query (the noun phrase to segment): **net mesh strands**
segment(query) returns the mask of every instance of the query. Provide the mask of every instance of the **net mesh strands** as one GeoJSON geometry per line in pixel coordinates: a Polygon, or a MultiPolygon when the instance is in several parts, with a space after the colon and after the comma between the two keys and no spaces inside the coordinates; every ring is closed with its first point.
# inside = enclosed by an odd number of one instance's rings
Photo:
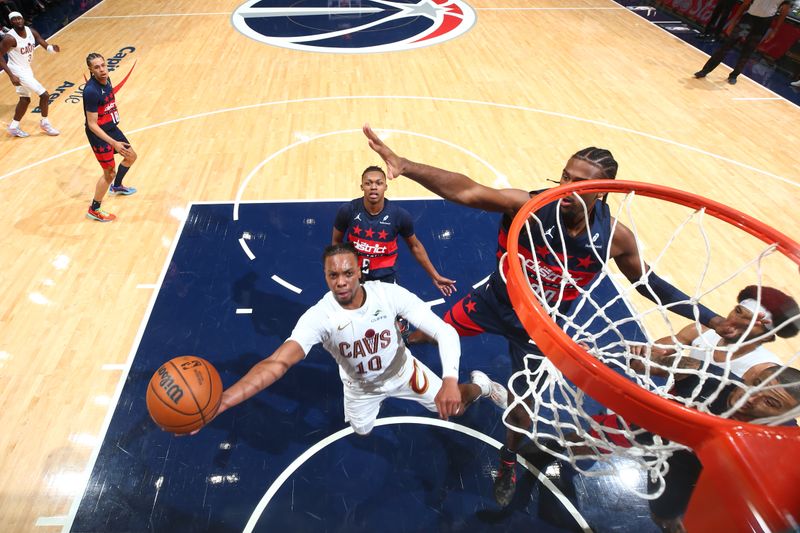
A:
{"type": "MultiPolygon", "coordinates": [[[[643,498],[657,498],[664,490],[669,456],[677,450],[695,448],[702,462],[708,446],[721,433],[734,434],[741,428],[773,427],[775,435],[786,437],[793,450],[800,451],[800,429],[775,427],[800,417],[800,405],[775,416],[740,422],[738,412],[766,390],[791,386],[770,380],[747,385],[733,373],[731,362],[741,352],[773,339],[774,332],[800,320],[795,313],[760,335],[753,335],[759,317],[753,312],[748,322],[724,345],[682,343],[678,332],[693,322],[670,311],[677,306],[691,306],[697,335],[704,333],[698,303],[710,302],[721,315],[735,305],[735,296],[745,285],[757,286],[755,301],[761,304],[763,287],[776,257],[793,266],[792,285],[796,282],[800,253],[793,240],[751,218],[710,200],[660,186],[601,179],[553,189],[530,201],[517,216],[509,236],[509,254],[501,259],[509,269],[509,292],[517,312],[536,345],[548,356],[527,354],[525,369],[514,374],[508,382],[514,399],[506,411],[521,405],[535,421],[530,429],[510,428],[525,434],[536,444],[588,476],[613,473],[619,464],[634,465],[648,474],[652,487],[631,488],[643,498]],[[566,254],[565,226],[558,212],[555,232],[536,215],[539,208],[571,193],[616,191],[611,235],[618,233],[621,218],[634,235],[644,275],[639,280],[621,281],[610,257],[611,247],[595,248],[590,224],[584,225],[591,258],[602,266],[589,286],[583,286],[569,274],[577,259],[566,254]],[[662,302],[649,284],[652,271],[665,276],[690,241],[693,281],[679,287],[689,298],[680,302],[662,302]],[[750,254],[732,262],[727,256],[721,266],[709,226],[720,223],[729,231],[749,233],[755,246],[743,247],[750,254]],[[672,207],[670,228],[659,222],[660,237],[645,241],[636,219],[654,212],[635,208],[647,196],[672,207]],[[557,268],[543,264],[535,253],[528,259],[518,252],[517,237],[534,250],[536,235],[542,239],[557,268]],[[614,294],[595,297],[602,284],[614,286],[614,294]],[[574,304],[564,306],[568,291],[579,291],[574,304]],[[736,388],[742,392],[736,401],[724,401],[736,388]],[[653,301],[640,297],[638,289],[648,291],[653,301]],[[552,270],[559,270],[560,278],[554,288],[552,270]]],[[[800,366],[800,351],[781,345],[783,363],[776,370],[800,366]]],[[[590,212],[581,198],[574,194],[587,220],[590,212]]]]}

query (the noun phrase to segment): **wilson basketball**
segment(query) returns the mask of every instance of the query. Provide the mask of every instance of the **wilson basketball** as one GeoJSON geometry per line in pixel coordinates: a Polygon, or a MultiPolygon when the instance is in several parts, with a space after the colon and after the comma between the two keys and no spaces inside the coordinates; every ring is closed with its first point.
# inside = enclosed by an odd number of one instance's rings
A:
{"type": "Polygon", "coordinates": [[[201,427],[211,420],[218,410],[221,400],[223,387],[218,372],[208,361],[196,356],[179,356],[164,363],[154,374],[149,382],[146,394],[146,402],[149,413],[154,422],[165,431],[180,434],[191,432],[201,427]]]}

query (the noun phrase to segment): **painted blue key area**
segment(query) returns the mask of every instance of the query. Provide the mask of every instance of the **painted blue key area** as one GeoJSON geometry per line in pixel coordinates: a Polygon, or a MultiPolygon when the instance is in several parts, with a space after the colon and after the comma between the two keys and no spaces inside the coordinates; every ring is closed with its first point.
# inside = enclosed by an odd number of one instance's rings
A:
{"type": "MultiPolygon", "coordinates": [[[[232,219],[232,204],[192,206],[169,263],[73,526],[72,531],[114,531],[213,532],[242,531],[268,488],[302,453],[343,428],[342,387],[334,360],[318,346],[277,384],[221,415],[194,437],[176,437],[159,430],[149,418],[144,399],[147,382],[162,362],[181,354],[199,355],[214,363],[227,387],[287,338],[300,315],[326,292],[319,255],[330,240],[337,202],[242,204],[238,222],[232,219]],[[256,257],[250,261],[238,242],[249,231],[248,246],[256,257]],[[273,275],[303,290],[299,295],[271,279],[273,275]],[[236,314],[238,308],[252,309],[252,314],[236,314]]],[[[576,530],[576,522],[550,492],[520,468],[516,500],[504,511],[493,501],[491,471],[496,468],[497,450],[487,442],[459,431],[425,424],[433,415],[414,402],[391,399],[384,403],[380,417],[416,416],[423,422],[379,426],[365,439],[351,433],[326,445],[300,465],[279,487],[256,523],[255,532],[316,532],[553,531],[576,530]]],[[[439,315],[494,269],[498,216],[435,200],[399,202],[414,215],[416,232],[440,273],[458,281],[459,293],[433,308],[439,315]]],[[[554,476],[595,531],[623,530],[655,531],[646,503],[622,488],[612,477],[573,479],[566,467],[554,476]]],[[[485,335],[462,340],[461,381],[467,381],[471,370],[479,369],[505,384],[511,369],[504,339],[485,335]]],[[[481,400],[453,422],[502,442],[505,430],[498,410],[489,400],[481,400]]],[[[402,243],[399,261],[400,282],[428,302],[442,297],[402,243]]],[[[435,347],[415,347],[413,352],[437,372],[441,369],[435,347]]]]}

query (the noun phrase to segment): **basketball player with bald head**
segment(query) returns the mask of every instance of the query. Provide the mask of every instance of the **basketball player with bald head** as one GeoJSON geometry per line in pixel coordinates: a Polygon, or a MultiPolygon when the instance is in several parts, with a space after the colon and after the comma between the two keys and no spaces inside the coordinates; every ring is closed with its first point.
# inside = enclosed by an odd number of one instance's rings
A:
{"type": "Polygon", "coordinates": [[[15,11],[9,14],[9,21],[12,27],[0,42],[0,68],[6,71],[20,98],[15,110],[13,118],[8,127],[8,132],[11,136],[23,138],[30,135],[20,128],[20,121],[26,112],[31,100],[31,93],[38,95],[41,114],[40,126],[44,133],[51,136],[57,136],[60,132],[50,124],[48,117],[49,107],[49,94],[44,87],[34,76],[31,66],[34,49],[37,44],[51,53],[56,53],[60,51],[59,46],[48,44],[34,28],[26,26],[22,14],[15,11]],[[4,57],[7,53],[7,63],[4,57]]]}
{"type": "Polygon", "coordinates": [[[372,431],[383,400],[390,397],[416,401],[429,410],[438,413],[442,419],[462,414],[470,403],[482,396],[489,396],[493,389],[503,391],[502,385],[490,383],[483,387],[475,383],[457,384],[461,343],[454,329],[433,313],[421,299],[399,285],[372,281],[361,283],[357,252],[352,243],[329,245],[323,254],[324,272],[329,291],[320,301],[301,316],[289,338],[267,358],[258,363],[239,381],[223,392],[218,414],[242,402],[275,383],[293,366],[302,361],[316,344],[321,344],[338,363],[344,394],[344,416],[356,434],[366,436],[372,431]],[[413,356],[402,340],[395,319],[399,315],[437,340],[442,366],[442,378],[413,356]]]}
{"type": "MultiPolygon", "coordinates": [[[[602,257],[612,257],[620,271],[632,282],[638,282],[645,275],[649,281],[636,287],[648,299],[666,304],[689,300],[686,295],[656,275],[642,259],[634,236],[630,229],[614,220],[604,200],[604,193],[577,194],[547,205],[537,212],[544,230],[532,232],[533,242],[529,242],[527,234],[520,234],[520,251],[524,256],[528,278],[532,286],[541,288],[552,304],[565,312],[580,295],[573,282],[586,289],[603,267],[593,254],[593,249],[602,257]],[[561,257],[566,256],[574,258],[568,265],[568,275],[564,274],[560,263],[551,251],[561,257]]],[[[465,175],[409,160],[394,153],[366,124],[363,129],[370,146],[386,162],[388,178],[406,176],[447,200],[467,206],[503,214],[498,234],[498,266],[487,281],[454,305],[445,315],[445,321],[453,325],[462,337],[486,332],[500,335],[508,339],[513,373],[525,369],[525,354],[540,353],[529,337],[512,307],[500,269],[500,259],[506,251],[507,236],[512,220],[525,203],[541,191],[527,191],[520,189],[495,189],[478,183],[465,175]]],[[[566,162],[559,183],[563,185],[587,180],[616,178],[618,165],[610,151],[589,146],[573,154],[566,162]]],[[[509,428],[500,455],[500,466],[494,482],[495,499],[503,507],[512,501],[516,483],[516,453],[523,439],[522,434],[509,428]]],[[[530,428],[531,421],[524,407],[518,404],[507,416],[508,423],[519,428],[530,428]]],[[[722,327],[723,319],[707,308],[698,305],[701,323],[713,327],[722,327]]],[[[694,318],[694,309],[688,304],[670,306],[670,310],[688,318],[694,318]]]]}

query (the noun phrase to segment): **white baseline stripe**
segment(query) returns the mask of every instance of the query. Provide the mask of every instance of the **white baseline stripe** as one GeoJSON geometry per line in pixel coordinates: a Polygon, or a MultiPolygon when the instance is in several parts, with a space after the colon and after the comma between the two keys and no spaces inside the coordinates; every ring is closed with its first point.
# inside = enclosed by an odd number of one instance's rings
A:
{"type": "Polygon", "coordinates": [[[253,252],[251,251],[244,238],[243,237],[239,239],[239,241],[240,245],[250,260],[254,260],[255,256],[253,252]]]}
{"type": "Polygon", "coordinates": [[[251,308],[237,308],[236,310],[236,314],[251,314],[253,313],[253,309],[251,308]]]}
{"type": "MultiPolygon", "coordinates": [[[[354,433],[350,426],[330,435],[313,445],[290,464],[275,480],[258,503],[244,529],[242,533],[252,533],[260,517],[273,497],[289,477],[301,466],[318,452],[330,444],[342,438],[354,433]]],[[[503,445],[494,439],[471,428],[452,422],[431,418],[411,416],[400,416],[377,419],[375,426],[398,424],[415,424],[436,426],[455,431],[465,434],[499,449],[503,445]]],[[[519,462],[535,475],[541,483],[547,487],[559,500],[584,531],[591,532],[589,525],[574,506],[553,484],[547,477],[525,460],[518,456],[519,462]]]]}
{"type": "MultiPolygon", "coordinates": [[[[115,409],[118,404],[121,393],[132,365],[133,360],[140,344],[155,303],[159,291],[153,291],[148,308],[145,313],[134,341],[117,384],[113,399],[109,405],[103,425],[98,437],[97,443],[87,464],[83,477],[83,487],[76,494],[61,533],[69,533],[77,513],[82,498],[88,486],[91,474],[108,431],[115,409]]],[[[165,259],[157,284],[159,287],[163,284],[167,271],[175,252],[179,238],[183,230],[188,217],[183,217],[176,231],[175,237],[172,241],[171,247],[165,259]]],[[[192,204],[188,203],[186,212],[189,212],[192,204]]]]}
{"type": "Polygon", "coordinates": [[[276,275],[270,277],[272,280],[290,290],[298,294],[300,294],[303,290],[295,286],[276,275]]]}
{"type": "Polygon", "coordinates": [[[425,302],[428,306],[432,307],[446,302],[444,298],[440,298],[438,299],[427,302],[425,302]]]}

